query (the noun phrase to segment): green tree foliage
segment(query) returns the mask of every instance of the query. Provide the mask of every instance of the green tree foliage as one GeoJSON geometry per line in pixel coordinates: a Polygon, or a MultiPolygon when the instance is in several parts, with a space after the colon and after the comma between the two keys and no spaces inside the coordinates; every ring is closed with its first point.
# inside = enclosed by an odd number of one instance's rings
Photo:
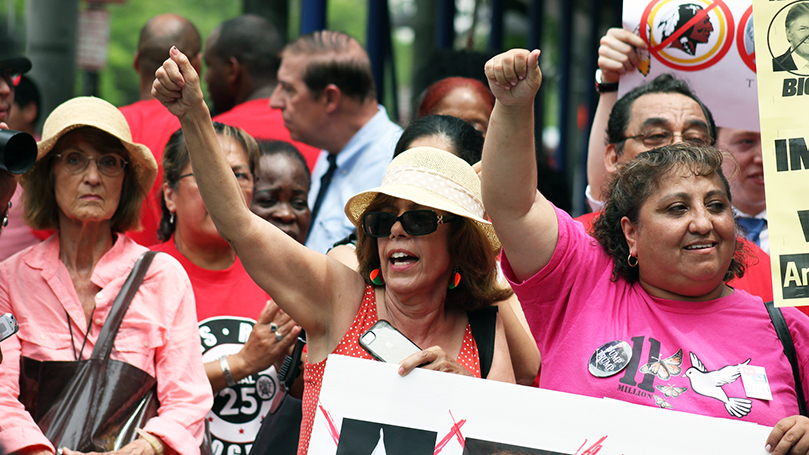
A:
{"type": "Polygon", "coordinates": [[[121,5],[112,4],[107,7],[110,12],[111,26],[107,66],[101,74],[100,93],[103,98],[118,106],[129,104],[138,100],[139,96],[138,76],[133,68],[133,60],[140,30],[149,18],[162,13],[175,13],[187,17],[197,26],[204,40],[217,25],[223,21],[241,14],[241,3],[237,1],[205,0],[130,0],[121,5]]]}

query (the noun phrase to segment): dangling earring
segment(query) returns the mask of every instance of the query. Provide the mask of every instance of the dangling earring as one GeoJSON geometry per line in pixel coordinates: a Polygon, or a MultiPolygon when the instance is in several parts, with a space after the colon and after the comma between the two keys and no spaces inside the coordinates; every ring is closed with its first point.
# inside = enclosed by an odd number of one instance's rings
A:
{"type": "Polygon", "coordinates": [[[384,285],[384,281],[381,275],[380,269],[373,269],[370,274],[370,279],[372,283],[378,286],[384,285]]]}
{"type": "Polygon", "coordinates": [[[627,258],[627,262],[629,266],[634,268],[635,267],[638,265],[638,258],[630,254],[627,258]]]}
{"type": "Polygon", "coordinates": [[[9,212],[12,207],[12,203],[13,202],[9,201],[6,209],[3,215],[2,224],[2,228],[3,228],[7,227],[9,220],[9,212]]]}
{"type": "Polygon", "coordinates": [[[170,219],[169,221],[170,225],[174,225],[175,221],[175,213],[173,212],[172,211],[170,215],[170,219]]]}
{"type": "Polygon", "coordinates": [[[459,272],[459,268],[457,265],[454,269],[454,271],[453,276],[450,283],[448,287],[450,290],[454,289],[458,286],[461,281],[461,275],[459,272]]]}

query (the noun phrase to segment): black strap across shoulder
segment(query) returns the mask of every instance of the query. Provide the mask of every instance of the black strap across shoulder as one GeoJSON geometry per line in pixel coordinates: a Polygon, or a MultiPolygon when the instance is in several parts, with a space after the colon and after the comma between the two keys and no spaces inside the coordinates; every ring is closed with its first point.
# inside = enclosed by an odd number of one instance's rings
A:
{"type": "Polygon", "coordinates": [[[119,293],[113,303],[112,307],[105,323],[102,328],[92,354],[91,358],[109,358],[115,337],[122,322],[124,316],[132,300],[144,278],[150,266],[153,259],[157,253],[153,251],[147,251],[140,256],[135,263],[119,293]]]}
{"type": "Polygon", "coordinates": [[[494,349],[496,329],[496,317],[498,310],[498,306],[491,306],[480,310],[469,312],[467,314],[472,333],[477,345],[480,363],[481,373],[481,377],[485,379],[487,377],[491,367],[494,353],[494,349]]]}
{"type": "Polygon", "coordinates": [[[770,301],[765,303],[770,318],[778,336],[783,346],[783,352],[788,359],[791,365],[795,384],[795,388],[798,401],[800,415],[809,416],[806,405],[799,367],[793,341],[784,317],[782,311],[774,306],[774,302],[770,301]]]}

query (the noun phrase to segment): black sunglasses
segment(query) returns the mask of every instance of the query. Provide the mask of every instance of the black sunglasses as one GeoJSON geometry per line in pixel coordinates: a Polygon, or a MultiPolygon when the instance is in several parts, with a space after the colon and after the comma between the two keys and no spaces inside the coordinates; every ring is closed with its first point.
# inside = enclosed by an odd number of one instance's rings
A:
{"type": "Polygon", "coordinates": [[[363,217],[363,228],[365,233],[372,237],[386,237],[390,235],[393,225],[398,221],[400,222],[404,231],[410,235],[416,236],[425,235],[435,232],[440,224],[454,221],[457,217],[451,214],[445,215],[439,215],[433,210],[424,209],[426,210],[413,210],[405,212],[398,217],[391,213],[387,212],[372,212],[366,213],[363,217]]]}

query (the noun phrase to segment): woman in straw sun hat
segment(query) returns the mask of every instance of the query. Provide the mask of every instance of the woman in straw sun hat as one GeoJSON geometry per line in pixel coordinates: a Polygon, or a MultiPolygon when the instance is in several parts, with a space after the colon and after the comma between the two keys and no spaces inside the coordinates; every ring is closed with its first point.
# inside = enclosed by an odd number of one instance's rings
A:
{"type": "MultiPolygon", "coordinates": [[[[0,372],[0,444],[6,451],[16,453],[53,453],[55,448],[35,423],[34,416],[42,416],[44,386],[30,388],[31,381],[38,381],[38,373],[21,367],[21,358],[40,362],[59,361],[66,363],[90,358],[114,302],[136,260],[147,250],[121,233],[139,226],[140,205],[155,180],[157,165],[147,147],[133,142],[125,119],[114,106],[98,98],[78,97],[62,104],[46,119],[35,166],[21,178],[25,192],[24,211],[26,221],[36,229],[52,229],[57,232],[46,241],[22,251],[0,264],[0,313],[12,312],[21,325],[18,336],[4,342],[6,360],[0,372]],[[25,386],[21,391],[21,377],[26,377],[25,386]]],[[[144,425],[145,435],[122,448],[124,453],[156,454],[171,450],[180,453],[198,453],[204,430],[203,420],[213,401],[201,360],[192,288],[185,272],[177,261],[163,254],[156,256],[124,316],[110,358],[128,363],[157,379],[157,397],[160,403],[159,414],[144,425]]],[[[67,447],[66,455],[82,448],[67,447]]]]}
{"type": "MultiPolygon", "coordinates": [[[[403,375],[418,367],[479,377],[480,361],[466,311],[481,309],[510,295],[497,286],[495,260],[500,244],[484,214],[478,177],[468,164],[449,153],[430,148],[417,148],[404,153],[392,161],[380,187],[356,195],[346,204],[346,214],[358,228],[359,273],[330,258],[306,248],[249,211],[216,140],[197,75],[185,56],[172,48],[170,59],[158,70],[153,92],[181,121],[201,195],[222,237],[233,244],[248,272],[307,333],[308,350],[305,374],[304,413],[299,453],[306,453],[327,355],[334,353],[372,359],[358,344],[358,338],[379,319],[387,320],[425,350],[403,360],[398,371],[403,375]]],[[[513,374],[502,326],[498,317],[488,378],[513,382],[513,374]]]]}

